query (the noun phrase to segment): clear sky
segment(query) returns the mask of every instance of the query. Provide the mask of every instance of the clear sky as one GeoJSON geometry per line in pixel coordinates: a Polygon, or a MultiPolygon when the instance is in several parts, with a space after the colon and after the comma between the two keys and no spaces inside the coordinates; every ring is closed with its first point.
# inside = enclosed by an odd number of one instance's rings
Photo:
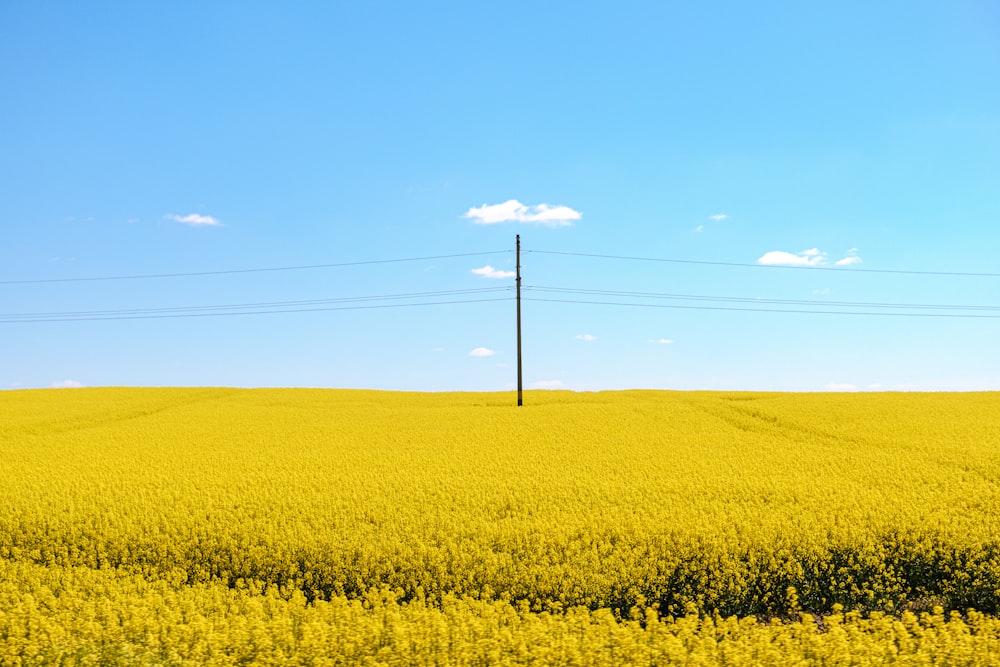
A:
{"type": "Polygon", "coordinates": [[[992,0],[846,0],[842,2],[179,2],[175,3],[0,1],[0,388],[124,385],[320,386],[420,390],[509,390],[515,385],[514,235],[522,238],[524,387],[780,390],[1000,390],[1000,5],[992,0]]]}

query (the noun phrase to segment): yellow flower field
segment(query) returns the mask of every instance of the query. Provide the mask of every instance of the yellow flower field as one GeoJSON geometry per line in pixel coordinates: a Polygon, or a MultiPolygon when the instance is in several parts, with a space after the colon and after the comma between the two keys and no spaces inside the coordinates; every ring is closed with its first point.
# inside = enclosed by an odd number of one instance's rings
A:
{"type": "Polygon", "coordinates": [[[306,389],[104,389],[0,391],[0,664],[367,664],[1000,665],[1000,394],[763,394],[707,392],[529,392],[520,410],[508,394],[432,394],[306,389]]]}

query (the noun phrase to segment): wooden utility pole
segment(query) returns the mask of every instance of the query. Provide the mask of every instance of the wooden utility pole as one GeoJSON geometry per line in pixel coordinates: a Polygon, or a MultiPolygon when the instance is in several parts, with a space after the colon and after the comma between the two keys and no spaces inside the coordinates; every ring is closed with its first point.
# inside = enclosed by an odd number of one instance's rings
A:
{"type": "Polygon", "coordinates": [[[522,359],[521,336],[521,289],[520,256],[520,237],[518,233],[516,236],[516,316],[517,338],[517,405],[522,407],[522,359]]]}

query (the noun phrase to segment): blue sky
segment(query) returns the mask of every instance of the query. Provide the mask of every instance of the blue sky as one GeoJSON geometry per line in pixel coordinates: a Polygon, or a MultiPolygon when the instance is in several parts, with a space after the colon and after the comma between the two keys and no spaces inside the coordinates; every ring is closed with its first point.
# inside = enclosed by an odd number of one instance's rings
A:
{"type": "Polygon", "coordinates": [[[509,390],[515,381],[514,238],[522,235],[525,387],[589,390],[624,388],[771,390],[1000,390],[1000,37],[1000,6],[991,1],[488,3],[4,2],[0,13],[0,388],[129,385],[322,386],[420,390],[509,390]],[[76,279],[208,273],[109,280],[76,279]]]}

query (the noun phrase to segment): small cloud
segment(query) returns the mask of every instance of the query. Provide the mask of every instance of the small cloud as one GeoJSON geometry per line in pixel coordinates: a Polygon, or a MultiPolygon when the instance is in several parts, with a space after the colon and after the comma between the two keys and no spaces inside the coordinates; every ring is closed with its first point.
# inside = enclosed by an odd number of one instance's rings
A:
{"type": "MultiPolygon", "coordinates": [[[[827,263],[827,253],[821,251],[816,247],[796,253],[791,253],[783,251],[770,251],[766,253],[757,260],[757,264],[771,266],[798,266],[802,267],[821,266],[827,263]]],[[[862,263],[862,259],[858,255],[858,248],[852,248],[847,252],[847,256],[834,262],[834,266],[845,266],[862,263]]]]}
{"type": "Polygon", "coordinates": [[[862,263],[862,259],[858,256],[858,248],[852,248],[847,251],[847,256],[835,262],[835,266],[847,266],[862,263]]]}
{"type": "Polygon", "coordinates": [[[537,389],[557,389],[562,387],[563,385],[562,381],[558,380],[544,380],[540,381],[536,381],[531,384],[531,387],[537,389]]]}
{"type": "Polygon", "coordinates": [[[819,296],[825,296],[831,294],[831,289],[827,287],[828,288],[816,289],[812,290],[812,295],[819,296]]]}
{"type": "Polygon", "coordinates": [[[23,383],[19,381],[14,381],[9,383],[8,387],[14,389],[19,388],[23,386],[23,383]]]}
{"type": "Polygon", "coordinates": [[[879,383],[874,383],[866,385],[866,389],[870,391],[879,391],[883,389],[883,385],[879,383]]]}
{"type": "Polygon", "coordinates": [[[444,352],[447,349],[443,347],[435,347],[434,349],[433,347],[433,352],[438,353],[444,352]]]}
{"type": "Polygon", "coordinates": [[[699,225],[691,231],[694,233],[699,233],[703,231],[704,227],[703,225],[699,225]]]}
{"type": "Polygon", "coordinates": [[[813,248],[796,254],[783,251],[770,251],[766,253],[757,260],[757,264],[769,266],[814,266],[821,265],[825,260],[826,254],[815,248],[813,248]]]}
{"type": "Polygon", "coordinates": [[[191,226],[218,226],[222,224],[221,221],[211,216],[196,214],[191,214],[183,216],[174,214],[165,216],[167,219],[191,226]]]}
{"type": "Polygon", "coordinates": [[[53,382],[50,386],[52,388],[80,388],[84,386],[81,382],[75,380],[67,379],[65,380],[57,381],[53,382]]]}
{"type": "Polygon", "coordinates": [[[127,224],[134,224],[139,222],[141,220],[138,218],[130,218],[128,219],[127,220],[127,224]]]}
{"type": "Polygon", "coordinates": [[[567,226],[572,225],[574,221],[581,219],[582,214],[566,206],[551,206],[545,203],[533,206],[529,206],[512,199],[500,204],[472,207],[465,213],[463,217],[470,219],[476,224],[493,224],[505,222],[536,223],[552,226],[567,226]]]}
{"type": "Polygon", "coordinates": [[[499,353],[491,349],[484,347],[477,347],[469,352],[469,356],[481,358],[486,357],[490,357],[494,356],[499,353]]]}
{"type": "Polygon", "coordinates": [[[664,345],[668,345],[673,343],[674,341],[670,339],[660,338],[662,339],[648,339],[648,343],[664,345]]]}
{"type": "Polygon", "coordinates": [[[825,385],[825,389],[832,391],[856,391],[858,387],[853,384],[847,383],[842,383],[832,382],[825,385]]]}
{"type": "Polygon", "coordinates": [[[485,278],[502,279],[508,279],[516,276],[516,271],[507,271],[496,269],[490,265],[485,265],[487,266],[471,270],[471,273],[485,278]]]}
{"type": "Polygon", "coordinates": [[[719,213],[709,217],[709,219],[719,222],[726,220],[729,216],[723,213],[719,213]]]}
{"type": "Polygon", "coordinates": [[[592,342],[598,339],[597,337],[591,334],[577,334],[576,339],[587,342],[592,342]]]}

